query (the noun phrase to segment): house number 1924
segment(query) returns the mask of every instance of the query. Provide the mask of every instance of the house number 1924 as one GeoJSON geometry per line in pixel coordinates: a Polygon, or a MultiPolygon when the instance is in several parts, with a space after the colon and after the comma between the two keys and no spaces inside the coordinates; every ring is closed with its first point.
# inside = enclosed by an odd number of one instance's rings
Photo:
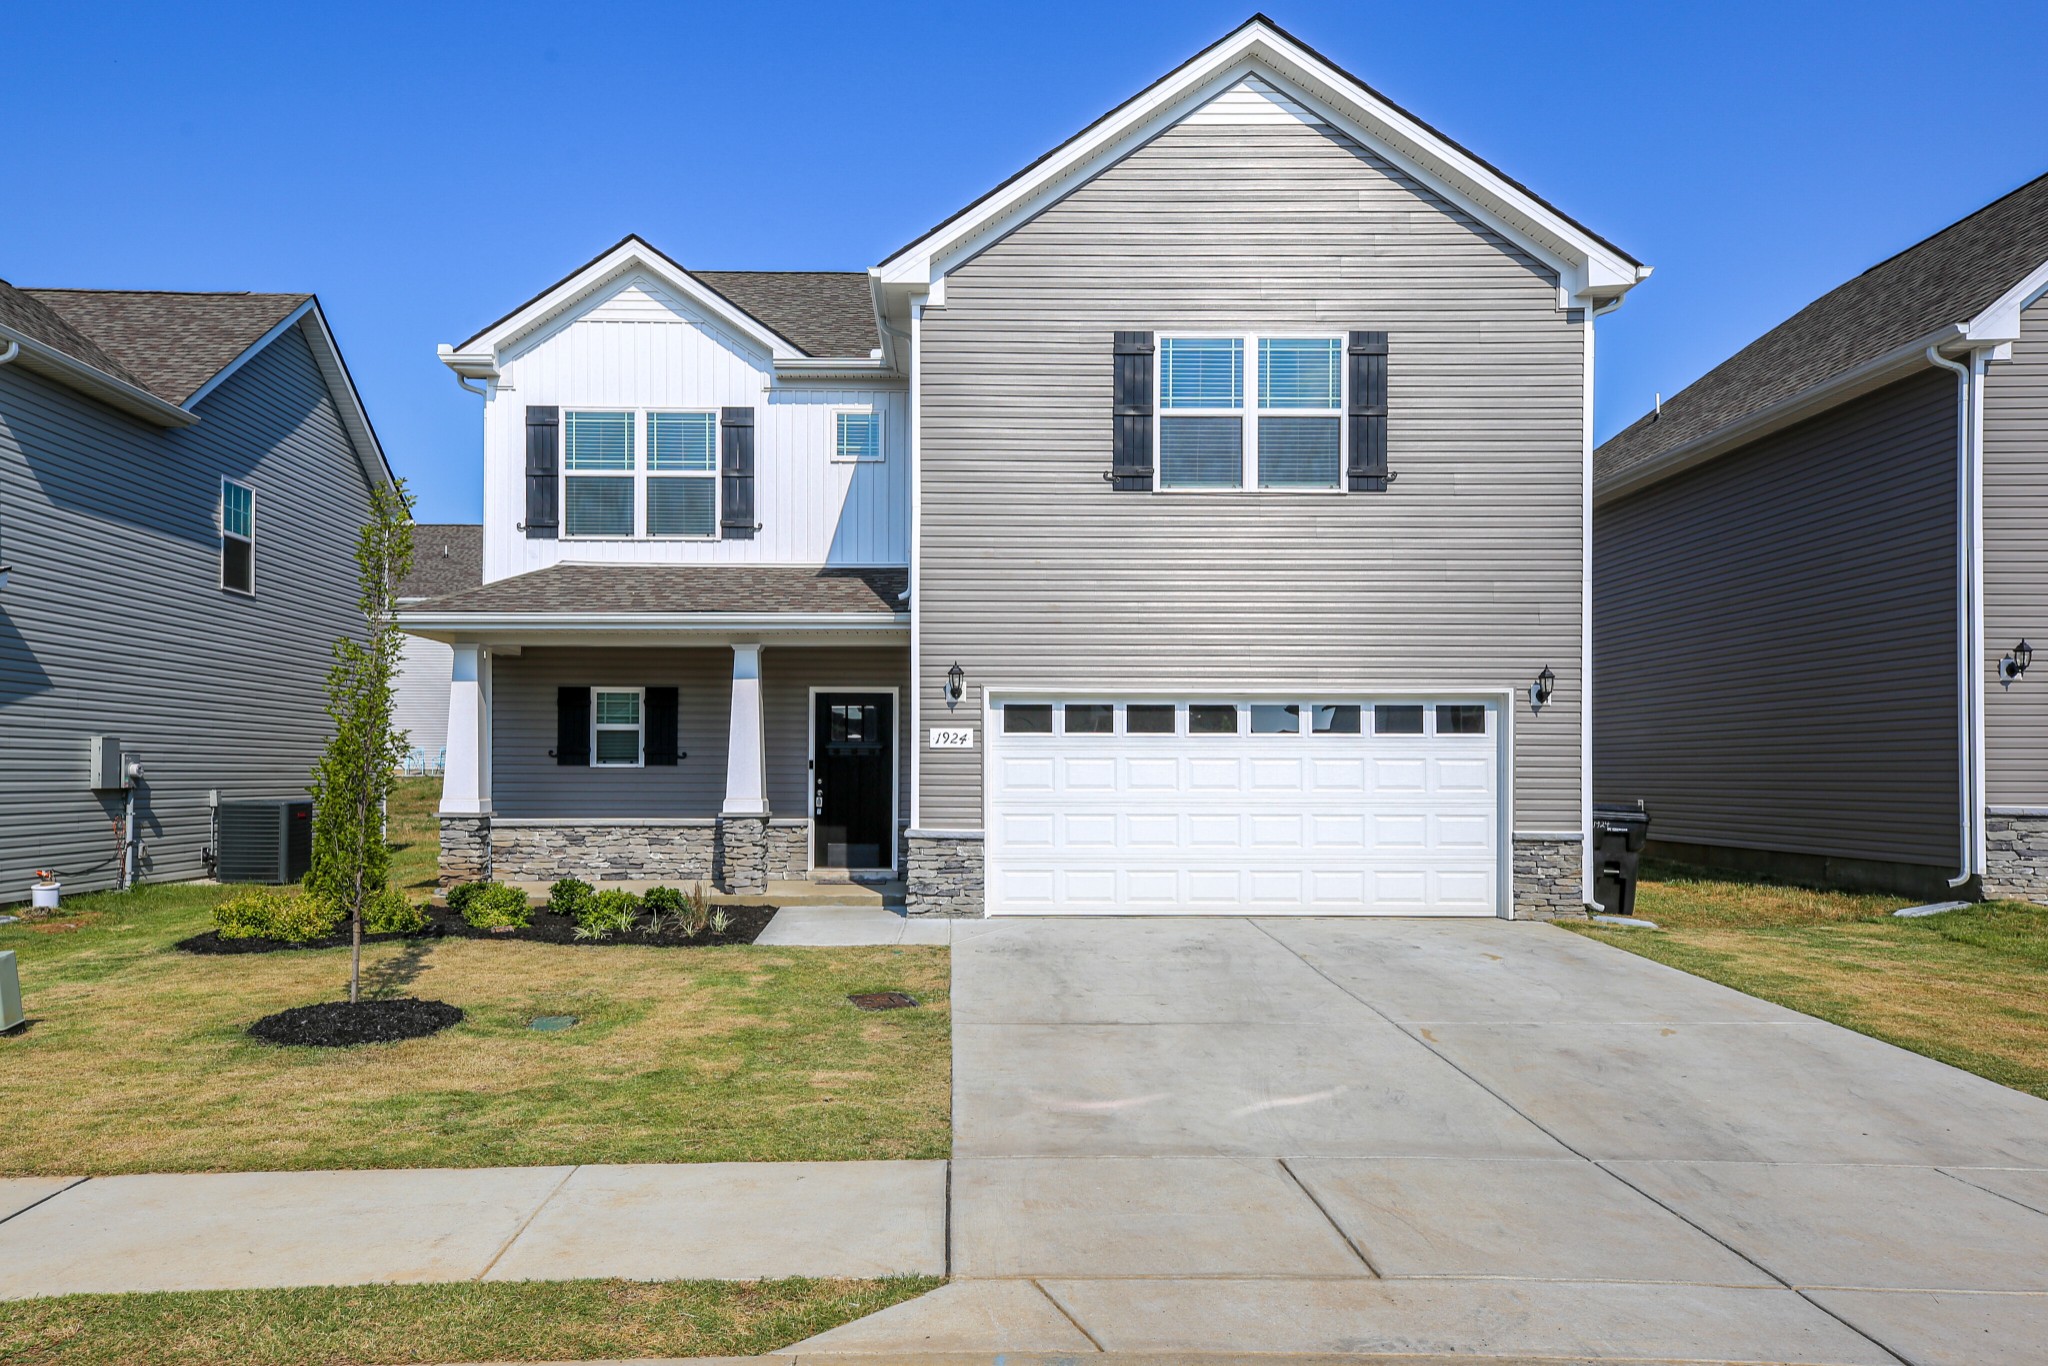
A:
{"type": "Polygon", "coordinates": [[[953,728],[935,727],[929,731],[929,747],[935,750],[944,749],[955,749],[959,750],[972,749],[974,744],[974,732],[972,728],[953,728]]]}

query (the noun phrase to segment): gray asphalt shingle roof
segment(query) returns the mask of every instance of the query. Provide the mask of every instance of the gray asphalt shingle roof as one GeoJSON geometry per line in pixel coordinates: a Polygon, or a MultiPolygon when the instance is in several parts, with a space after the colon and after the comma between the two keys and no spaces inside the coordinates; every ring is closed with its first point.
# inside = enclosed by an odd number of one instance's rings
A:
{"type": "Polygon", "coordinates": [[[1858,276],[1810,304],[1665,402],[1660,415],[1646,415],[1599,447],[1595,457],[1595,481],[1611,481],[1663,455],[1953,323],[1969,321],[2048,260],[2048,177],[2044,175],[1858,276]]]}
{"type": "Polygon", "coordinates": [[[571,613],[583,615],[795,612],[857,615],[892,614],[908,610],[898,599],[909,581],[906,568],[828,569],[800,566],[654,565],[557,565],[405,607],[407,612],[460,613],[571,613]]]}
{"type": "Polygon", "coordinates": [[[92,339],[81,332],[36,295],[41,291],[24,291],[0,279],[0,324],[128,384],[147,389],[147,385],[92,339]]]}
{"type": "MultiPolygon", "coordinates": [[[[123,369],[108,372],[140,384],[166,401],[180,405],[312,296],[307,294],[278,294],[55,289],[26,289],[21,291],[92,342],[123,369]]],[[[83,355],[75,357],[99,368],[107,368],[83,355]]]]}
{"type": "Polygon", "coordinates": [[[398,596],[402,599],[427,599],[458,593],[481,585],[482,527],[475,524],[414,524],[414,564],[411,572],[400,586],[398,596]]]}
{"type": "Polygon", "coordinates": [[[880,344],[868,276],[863,272],[750,271],[691,271],[693,276],[815,358],[864,358],[880,344]]]}

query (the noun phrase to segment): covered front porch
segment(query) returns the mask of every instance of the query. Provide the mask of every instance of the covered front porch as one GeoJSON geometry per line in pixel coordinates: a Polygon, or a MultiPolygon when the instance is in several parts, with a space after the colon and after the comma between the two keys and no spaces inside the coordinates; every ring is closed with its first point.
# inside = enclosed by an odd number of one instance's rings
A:
{"type": "MultiPolygon", "coordinates": [[[[593,566],[549,596],[573,589],[586,610],[489,610],[470,600],[521,582],[508,580],[405,614],[406,629],[448,640],[453,650],[440,866],[442,885],[481,879],[542,887],[562,877],[629,887],[704,883],[726,897],[808,900],[816,885],[887,884],[900,875],[908,810],[905,706],[909,687],[907,620],[884,572],[788,571],[805,579],[782,585],[771,571],[750,571],[762,611],[672,610],[701,597],[707,570],[691,570],[653,610],[622,610],[617,595],[625,575],[637,608],[657,569],[593,566]]],[[[524,579],[560,578],[576,569],[565,565],[524,579]]]]}

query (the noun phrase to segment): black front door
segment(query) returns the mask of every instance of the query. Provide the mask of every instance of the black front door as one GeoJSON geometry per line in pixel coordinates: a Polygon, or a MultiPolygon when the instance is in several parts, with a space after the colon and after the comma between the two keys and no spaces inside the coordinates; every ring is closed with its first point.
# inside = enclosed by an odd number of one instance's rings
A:
{"type": "Polygon", "coordinates": [[[894,767],[893,744],[893,698],[886,694],[819,693],[815,698],[813,761],[813,866],[837,869],[886,869],[892,864],[894,767]]]}

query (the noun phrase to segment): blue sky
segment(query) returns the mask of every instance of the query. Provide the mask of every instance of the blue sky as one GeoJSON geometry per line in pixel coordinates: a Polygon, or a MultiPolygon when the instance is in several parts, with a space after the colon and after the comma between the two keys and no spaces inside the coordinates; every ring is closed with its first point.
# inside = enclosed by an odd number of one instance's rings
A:
{"type": "MultiPolygon", "coordinates": [[[[396,468],[415,486],[423,520],[475,519],[479,511],[479,406],[433,357],[630,231],[700,268],[863,269],[1245,19],[1241,3],[964,5],[257,5],[9,5],[0,18],[8,75],[0,169],[0,276],[22,285],[318,292],[396,468]]],[[[1821,292],[2048,168],[2048,127],[2037,107],[2048,7],[1883,3],[1426,5],[1275,0],[1275,20],[1658,270],[1600,330],[1597,431],[1604,437],[1821,292]]]]}

